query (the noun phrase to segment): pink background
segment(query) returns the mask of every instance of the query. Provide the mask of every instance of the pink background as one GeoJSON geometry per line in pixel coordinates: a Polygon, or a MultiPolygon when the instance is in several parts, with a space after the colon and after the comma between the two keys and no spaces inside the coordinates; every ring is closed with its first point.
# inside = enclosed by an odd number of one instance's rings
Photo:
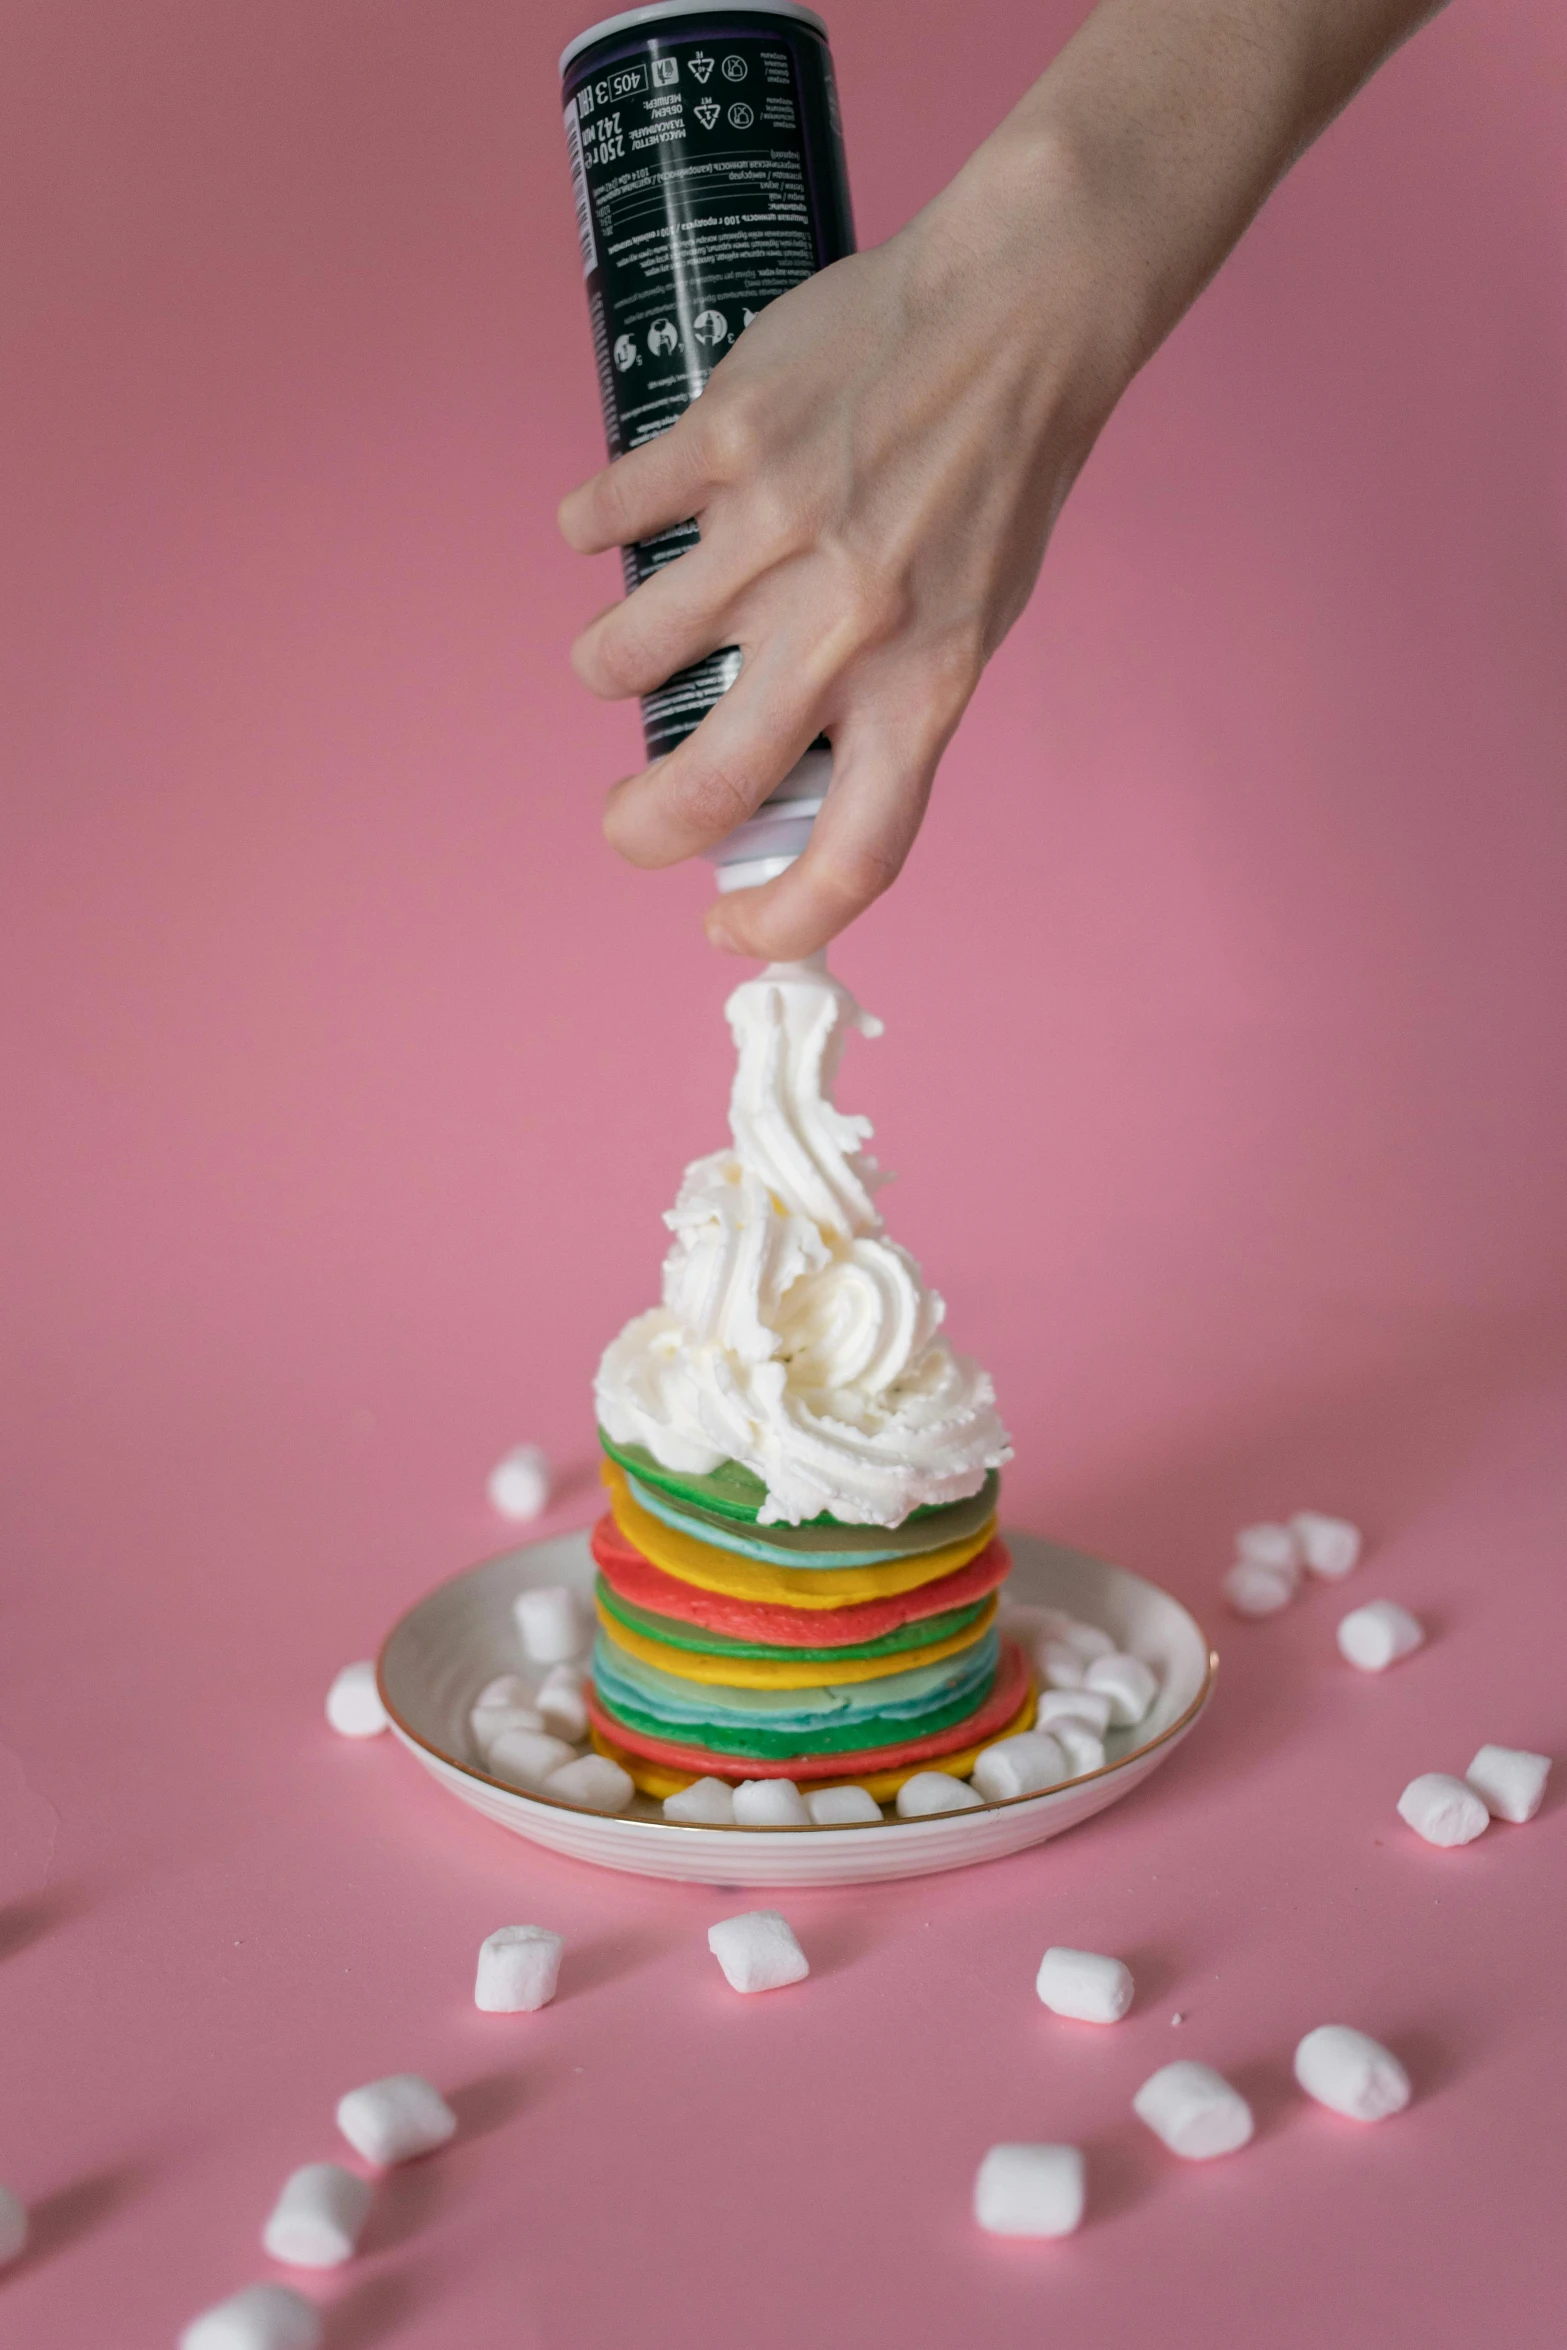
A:
{"type": "MultiPolygon", "coordinates": [[[[286,2170],[333,2152],[332,2101],[359,2078],[413,2066],[458,2093],[462,2141],[387,2188],[359,2267],[326,2284],[332,2343],[580,2349],[1064,2341],[1543,2347],[1561,2342],[1563,1803],[1454,1855],[1427,1851],[1392,1816],[1404,1780],[1496,1740],[1562,1752],[1567,622],[1562,123],[1567,26],[1553,0],[1459,6],[1405,52],[1307,160],[1115,418],[1062,523],[1043,583],[961,730],[909,873],[836,958],[889,1028],[844,1083],[903,1176],[890,1210],[997,1379],[1018,1447],[1011,1516],[1122,1557],[1188,1597],[1225,1651],[1211,1719],[1147,1791],[1080,1834],[962,1878],[784,1900],[816,1968],[799,1992],[742,2003],[720,1985],[703,1934],[736,1897],[595,1875],[462,1815],[390,1745],[336,1742],[319,1716],[325,1683],[427,1585],[506,1539],[482,1499],[491,1460],[528,1435],[568,1466],[553,1527],[591,1514],[589,1376],[602,1341],[650,1298],[679,1165],[722,1139],[727,969],[700,942],[704,871],[635,876],[598,844],[599,791],[635,757],[635,720],[574,687],[565,647],[617,577],[558,548],[552,507],[601,449],[555,98],[554,56],[580,12],[516,0],[12,0],[5,84],[4,884],[7,1559],[0,1754],[0,2174],[35,2206],[36,2248],[0,2285],[0,2330],[33,2350],[166,2344],[189,2313],[266,2269],[256,2231],[286,2170]],[[1265,1629],[1223,1623],[1214,1600],[1234,1524],[1311,1503],[1360,1515],[1374,1540],[1355,1592],[1414,1605],[1433,1644],[1380,1683],[1335,1661],[1331,1590],[1265,1629]],[[1061,2247],[994,2245],[966,2217],[978,2155],[1004,2137],[1078,2138],[1091,2152],[1092,2222],[1061,2247]],[[1131,2089],[1175,2052],[1226,2066],[1257,2100],[1260,2143],[1228,2164],[1182,2169],[1128,2115],[1131,2089]],[[1376,2133],[1302,2107],[1287,2078],[1294,2038],[1326,2019],[1357,2021],[1405,2054],[1419,2103],[1376,2133]],[[481,2018],[468,2002],[478,1939],[523,1917],[568,1935],[563,1997],[537,2018],[481,2018]],[[1030,1988],[1049,1940],[1125,1952],[1143,1995],[1113,2035],[1055,2023],[1030,1988]]],[[[832,12],[862,238],[884,236],[960,161],[1071,27],[1071,7],[838,0],[832,12]]]]}

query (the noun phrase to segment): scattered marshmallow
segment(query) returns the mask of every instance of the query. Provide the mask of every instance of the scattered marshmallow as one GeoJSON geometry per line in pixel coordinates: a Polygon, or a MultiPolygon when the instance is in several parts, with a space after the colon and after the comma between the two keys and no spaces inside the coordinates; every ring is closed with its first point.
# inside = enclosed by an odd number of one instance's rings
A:
{"type": "Polygon", "coordinates": [[[322,2321],[314,2305],[290,2287],[269,2283],[251,2285],[195,2318],[179,2336],[179,2350],[316,2350],[323,2337],[322,2321]]]}
{"type": "Polygon", "coordinates": [[[629,1774],[611,1758],[594,1752],[566,1763],[551,1771],[543,1783],[542,1792],[606,1815],[618,1814],[624,1811],[635,1795],[635,1785],[629,1774]]]}
{"type": "Polygon", "coordinates": [[[522,1727],[507,1728],[491,1740],[485,1756],[486,1766],[492,1775],[523,1792],[536,1792],[551,1774],[573,1759],[572,1749],[564,1741],[545,1732],[522,1727]]]}
{"type": "Polygon", "coordinates": [[[1397,1803],[1398,1815],[1428,1843],[1445,1848],[1463,1845],[1477,1838],[1489,1824],[1490,1815],[1485,1800],[1465,1781],[1444,1773],[1427,1773],[1416,1778],[1406,1788],[1397,1803]]]}
{"type": "Polygon", "coordinates": [[[796,1784],[786,1777],[743,1781],[734,1789],[734,1821],[739,1826],[772,1828],[812,1825],[811,1816],[796,1784]]]}
{"type": "Polygon", "coordinates": [[[1079,1619],[1068,1618],[1059,1637],[1087,1663],[1098,1657],[1116,1652],[1117,1643],[1110,1633],[1098,1626],[1079,1619]]]}
{"type": "Polygon", "coordinates": [[[1134,1726],[1143,1720],[1153,1703],[1158,1689],[1157,1678],[1147,1664],[1137,1657],[1120,1652],[1096,1660],[1086,1669],[1085,1684],[1089,1690],[1103,1693],[1110,1698],[1112,1724],[1118,1727],[1134,1726]]]}
{"type": "Polygon", "coordinates": [[[1002,2144],[991,2147],[982,2161],[974,2186],[974,2214],[978,2225],[988,2233],[1010,2237],[1055,2238],[1072,2233],[1081,2222],[1085,2200],[1085,2162],[1080,2148],[1056,2144],[1002,2144]]]}
{"type": "Polygon", "coordinates": [[[1040,2001],[1056,2015],[1096,2023],[1119,2022],[1131,2006],[1135,1987],[1130,1970],[1120,1959],[1056,1945],[1045,1952],[1035,1982],[1040,2001]]]}
{"type": "Polygon", "coordinates": [[[1254,2127],[1252,2111],[1244,2098],[1219,2073],[1200,2063],[1180,2059],[1157,2070],[1142,2086],[1133,2098],[1133,2111],[1173,2152],[1189,2160],[1205,2160],[1239,2149],[1251,2139],[1254,2127]]]}
{"type": "Polygon", "coordinates": [[[537,1444],[523,1444],[510,1451],[490,1473],[487,1488],[491,1504],[500,1515],[513,1521],[528,1521],[542,1514],[550,1499],[551,1473],[548,1455],[537,1444]]]}
{"type": "Polygon", "coordinates": [[[1107,1759],[1104,1740],[1086,1725],[1068,1716],[1054,1720],[1051,1725],[1051,1734],[1061,1746],[1066,1758],[1069,1777],[1077,1779],[1103,1768],[1107,1759]]]}
{"type": "Polygon", "coordinates": [[[337,2106],[336,2117],[339,2129],[360,2156],[378,2168],[390,2167],[424,2154],[447,2142],[457,2129],[457,2118],[438,2091],[422,2076],[407,2073],[388,2076],[346,2093],[337,2106]]]}
{"type": "Polygon", "coordinates": [[[1046,1639],[1037,1648],[1035,1661],[1047,1685],[1054,1689],[1075,1689],[1083,1685],[1087,1661],[1076,1647],[1064,1640],[1046,1639]]]}
{"type": "Polygon", "coordinates": [[[1258,1561],[1243,1558],[1229,1569],[1223,1579],[1223,1594],[1233,1611],[1244,1618],[1261,1619],[1280,1611],[1293,1600],[1298,1586],[1296,1577],[1258,1561]]]}
{"type": "Polygon", "coordinates": [[[1422,1645],[1425,1637],[1421,1624],[1407,1611],[1391,1601],[1374,1601],[1344,1617],[1337,1628],[1337,1645],[1346,1660],[1364,1672],[1379,1672],[1422,1645]]]}
{"type": "Polygon", "coordinates": [[[1410,2102],[1411,2086],[1403,2066],[1391,2052],[1364,2033],[1344,2025],[1326,2025],[1309,2032],[1298,2045],[1294,2059],[1294,2074],[1302,2089],[1316,2101],[1349,2118],[1364,2122],[1381,2120],[1403,2109],[1410,2102]]]}
{"type": "Polygon", "coordinates": [[[1276,1571],[1298,1575],[1302,1562],[1302,1552],[1297,1533],[1291,1525],[1264,1522],[1240,1528],[1236,1536],[1237,1559],[1270,1567],[1276,1571]]]}
{"type": "Polygon", "coordinates": [[[1111,1703],[1109,1696],[1100,1691],[1078,1688],[1068,1690],[1048,1689],[1042,1692],[1037,1700],[1035,1727],[1054,1731],[1057,1720],[1073,1720],[1103,1738],[1110,1725],[1111,1703]]]}
{"type": "Polygon", "coordinates": [[[920,1818],[980,1807],[985,1799],[972,1788],[948,1773],[933,1770],[916,1773],[906,1780],[896,1795],[896,1809],[900,1818],[920,1818]]]}
{"type": "Polygon", "coordinates": [[[779,1912],[759,1911],[730,1917],[710,1927],[707,1941],[731,1987],[741,1993],[763,1992],[806,1978],[810,1967],[790,1927],[779,1912]]]}
{"type": "Polygon", "coordinates": [[[1482,1799],[1491,1815],[1513,1824],[1523,1824],[1533,1819],[1541,1806],[1551,1763],[1550,1758],[1524,1750],[1512,1750],[1496,1745],[1482,1745],[1465,1774],[1466,1781],[1482,1799]]]}
{"type": "Polygon", "coordinates": [[[263,2247],[272,2258],[288,2265],[316,2269],[335,2267],[351,2259],[372,2203],[370,2182],[334,2163],[313,2163],[296,2170],[285,2183],[262,2234],[263,2247]]]}
{"type": "Polygon", "coordinates": [[[566,1663],[559,1663],[550,1668],[538,1690],[535,1702],[545,1728],[553,1734],[574,1742],[584,1740],[588,1731],[588,1718],[582,1668],[566,1663]]]}
{"type": "Polygon", "coordinates": [[[497,1928],[480,1945],[474,2000],[477,2009],[490,2013],[535,2012],[555,1997],[564,1939],[553,1931],[532,1924],[497,1928]]]}
{"type": "Polygon", "coordinates": [[[664,1819],[675,1823],[731,1826],[735,1824],[733,1790],[728,1783],[714,1777],[703,1777],[663,1800],[664,1819]]]}
{"type": "Polygon", "coordinates": [[[1063,1783],[1070,1776],[1064,1750],[1052,1734],[1037,1730],[1015,1734],[982,1750],[972,1772],[972,1784],[986,1800],[998,1801],[1039,1792],[1063,1783]]]}
{"type": "Polygon", "coordinates": [[[29,2221],[26,2207],[11,2190],[0,2185],[0,2266],[6,2265],[18,2257],[26,2246],[29,2232],[29,2221]]]}
{"type": "Polygon", "coordinates": [[[881,1808],[868,1789],[860,1785],[846,1785],[808,1792],[804,1798],[811,1821],[818,1826],[836,1826],[882,1822],[881,1808]]]}
{"type": "Polygon", "coordinates": [[[535,1662],[550,1665],[568,1662],[582,1654],[588,1643],[588,1634],[578,1594],[568,1586],[556,1585],[525,1590],[513,1601],[513,1612],[525,1654],[535,1662]]]}
{"type": "Polygon", "coordinates": [[[1303,1511],[1295,1514],[1289,1522],[1304,1563],[1314,1574],[1331,1579],[1341,1579],[1353,1570],[1361,1555],[1362,1537],[1358,1528],[1349,1521],[1313,1511],[1303,1511]]]}
{"type": "Polygon", "coordinates": [[[389,1720],[378,1691],[374,1661],[364,1660],[346,1666],[335,1677],[327,1694],[325,1710],[330,1726],[342,1736],[353,1738],[368,1738],[387,1730],[389,1720]]]}

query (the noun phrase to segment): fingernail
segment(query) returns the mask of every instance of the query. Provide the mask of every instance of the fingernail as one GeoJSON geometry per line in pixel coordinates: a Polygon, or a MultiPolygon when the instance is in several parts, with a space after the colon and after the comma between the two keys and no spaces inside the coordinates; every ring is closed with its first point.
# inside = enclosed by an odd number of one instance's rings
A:
{"type": "Polygon", "coordinates": [[[719,914],[713,913],[706,916],[705,927],[709,942],[721,951],[739,952],[738,945],[730,929],[719,914]]]}

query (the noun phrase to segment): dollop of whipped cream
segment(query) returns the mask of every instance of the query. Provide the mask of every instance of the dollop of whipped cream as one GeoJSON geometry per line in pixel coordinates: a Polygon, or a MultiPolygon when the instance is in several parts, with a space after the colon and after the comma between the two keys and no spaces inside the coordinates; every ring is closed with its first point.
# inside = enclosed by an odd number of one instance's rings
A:
{"type": "Polygon", "coordinates": [[[896,1527],[917,1506],[948,1503],[978,1492],[987,1471],[1012,1457],[988,1375],[939,1335],[945,1308],[911,1256],[887,1235],[871,1195],[883,1178],[865,1151],[870,1121],[838,1111],[830,1096],[846,1033],[882,1033],[844,987],[810,964],[778,964],[734,990],[725,1008],[739,1057],[729,1111],[733,1147],[693,1162],[665,1219],[675,1237],[663,1266],[662,1305],[632,1320],[604,1353],[595,1386],[600,1422],[615,1443],[640,1444],[668,1469],[703,1475],[732,1458],[766,1483],[761,1523],[799,1523],[827,1511],[841,1522],[896,1527]]]}

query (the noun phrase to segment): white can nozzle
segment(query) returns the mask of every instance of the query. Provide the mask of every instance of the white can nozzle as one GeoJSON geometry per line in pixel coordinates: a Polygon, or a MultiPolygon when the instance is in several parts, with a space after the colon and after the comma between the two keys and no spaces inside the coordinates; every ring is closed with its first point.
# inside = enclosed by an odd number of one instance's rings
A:
{"type": "Polygon", "coordinates": [[[831,753],[825,749],[808,750],[752,817],[737,827],[706,855],[717,868],[716,880],[720,892],[757,886],[781,873],[803,852],[831,779],[831,753]]]}

